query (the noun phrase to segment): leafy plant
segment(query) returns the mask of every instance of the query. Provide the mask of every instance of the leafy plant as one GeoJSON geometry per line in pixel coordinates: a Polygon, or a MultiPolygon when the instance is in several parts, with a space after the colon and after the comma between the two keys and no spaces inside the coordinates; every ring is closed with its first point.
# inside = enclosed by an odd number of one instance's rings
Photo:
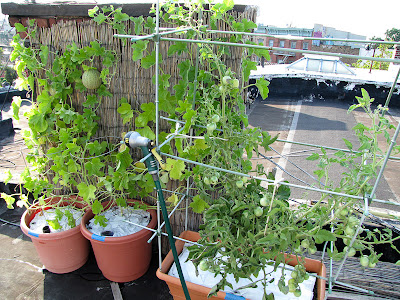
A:
{"type": "MultiPolygon", "coordinates": [[[[369,69],[384,70],[388,70],[389,66],[389,62],[368,61],[366,62],[360,59],[355,63],[353,65],[354,67],[359,68],[369,69]]],[[[391,56],[391,51],[389,50],[390,46],[391,45],[381,44],[380,45],[376,45],[374,46],[378,51],[374,57],[383,58],[390,58],[391,56]]]]}
{"type": "MultiPolygon", "coordinates": [[[[27,32],[27,37],[23,40],[17,33],[11,43],[14,49],[10,58],[15,61],[20,86],[31,91],[34,100],[31,101],[31,110],[24,115],[28,120],[29,129],[23,132],[25,143],[30,150],[26,159],[29,164],[20,178],[31,197],[19,193],[15,195],[2,195],[11,209],[17,195],[20,200],[19,205],[31,206],[31,198],[45,206],[45,199],[57,195],[77,195],[83,198],[84,202],[94,210],[96,221],[104,225],[107,220],[98,215],[103,209],[101,202],[105,200],[113,200],[122,206],[126,205],[124,199],[128,196],[146,195],[153,190],[142,180],[150,176],[131,166],[132,160],[128,149],[119,149],[120,137],[97,137],[98,117],[97,112],[104,97],[112,96],[107,87],[113,75],[109,68],[116,63],[114,51],[107,50],[96,41],[91,41],[89,46],[79,47],[74,43],[61,52],[55,51],[44,45],[35,45],[25,46],[29,40],[33,40],[37,31],[33,20],[27,28],[20,24],[15,25],[18,32],[27,32]],[[84,100],[81,106],[75,105],[74,96],[85,93],[84,100]],[[91,89],[86,89],[85,84],[91,89]]],[[[12,104],[15,119],[19,121],[19,110],[22,99],[16,98],[12,104]]],[[[122,117],[127,117],[122,113],[122,117]]]]}

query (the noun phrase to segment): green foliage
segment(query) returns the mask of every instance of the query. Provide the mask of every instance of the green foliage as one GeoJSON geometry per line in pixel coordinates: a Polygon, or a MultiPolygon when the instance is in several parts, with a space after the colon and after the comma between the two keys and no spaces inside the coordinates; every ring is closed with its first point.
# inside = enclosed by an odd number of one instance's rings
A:
{"type": "MultiPolygon", "coordinates": [[[[137,172],[132,165],[132,160],[128,151],[117,152],[119,140],[113,142],[109,139],[96,137],[98,124],[97,110],[104,97],[113,96],[107,88],[113,75],[109,68],[117,63],[114,52],[103,47],[96,41],[90,42],[88,46],[80,47],[74,43],[63,52],[52,52],[49,47],[41,45],[37,47],[25,47],[24,40],[17,34],[12,42],[13,50],[10,58],[16,62],[16,69],[22,88],[35,87],[37,97],[32,101],[31,110],[25,115],[28,119],[29,131],[24,134],[25,142],[30,150],[27,160],[31,165],[21,176],[25,189],[37,199],[40,195],[45,198],[60,194],[77,195],[97,214],[102,211],[101,201],[113,199],[120,205],[125,201],[117,200],[135,196],[140,193],[144,196],[153,191],[147,185],[139,182],[137,172]],[[82,82],[82,73],[97,68],[100,72],[101,84],[99,88],[89,91],[80,111],[72,105],[74,93],[87,92],[82,82]],[[38,176],[32,176],[33,172],[38,176]]],[[[111,25],[115,30],[122,30],[124,26],[122,22],[129,19],[121,10],[103,7],[88,11],[99,23],[108,22],[111,14],[115,20],[111,25]]],[[[133,122],[134,113],[127,99],[122,98],[119,102],[118,112],[124,124],[133,122]]],[[[36,31],[32,23],[27,28],[18,23],[16,27],[18,31],[27,33],[27,39],[32,38],[36,31]]],[[[22,102],[21,98],[15,98],[12,104],[15,119],[19,120],[19,109],[22,102]]],[[[11,209],[16,196],[23,197],[17,194],[4,198],[11,209]]],[[[106,221],[103,217],[96,215],[96,222],[104,225],[106,221]]],[[[26,207],[30,205],[26,196],[20,199],[26,207]]],[[[65,215],[70,223],[72,215],[65,215]]],[[[51,225],[57,227],[56,220],[51,225]]],[[[147,107],[143,105],[145,112],[147,107]]],[[[44,206],[48,204],[42,201],[44,206]]]]}
{"type": "MultiPolygon", "coordinates": [[[[242,47],[242,66],[235,72],[225,64],[230,58],[231,48],[210,44],[190,44],[177,42],[170,45],[167,55],[181,55],[178,65],[178,78],[172,80],[165,67],[166,57],[159,57],[159,112],[178,121],[171,126],[171,131],[158,135],[162,142],[172,133],[176,138],[161,150],[204,164],[192,166],[182,161],[168,158],[161,173],[161,181],[177,180],[180,185],[167,200],[173,206],[179,202],[178,191],[186,187],[188,180],[193,181],[196,194],[190,203],[192,211],[203,214],[203,223],[200,228],[200,243],[206,247],[191,246],[189,258],[197,265],[204,260],[212,272],[223,277],[209,295],[230,284],[226,279],[228,273],[234,274],[236,281],[257,274],[275,259],[274,268],[285,261],[284,252],[297,254],[299,263],[292,274],[296,279],[294,284],[287,284],[283,275],[277,284],[283,293],[298,291],[298,283],[308,276],[304,267],[304,255],[318,244],[339,239],[348,240],[359,221],[355,213],[356,201],[345,197],[323,195],[315,205],[301,204],[295,211],[289,204],[290,190],[286,185],[276,181],[273,174],[265,174],[262,165],[253,166],[251,160],[261,146],[267,151],[276,138],[258,128],[249,128],[243,97],[251,71],[256,69],[256,63],[251,60],[252,54],[269,59],[269,51],[242,47]],[[252,176],[267,176],[271,182],[266,189],[252,176]],[[334,230],[325,229],[335,223],[334,230]],[[232,172],[216,171],[226,168],[232,172]]],[[[35,171],[54,172],[52,180],[32,177],[29,170],[24,173],[25,187],[36,195],[54,190],[58,186],[76,191],[92,208],[96,215],[95,222],[104,225],[107,221],[99,214],[103,209],[101,201],[111,195],[119,205],[125,205],[124,199],[127,195],[141,197],[148,195],[154,188],[151,176],[138,162],[134,165],[128,149],[96,139],[97,123],[96,109],[104,96],[110,95],[107,86],[112,75],[107,70],[115,60],[112,52],[104,49],[96,41],[81,49],[74,43],[48,67],[49,48],[41,47],[37,49],[24,48],[21,38],[15,37],[13,42],[14,50],[10,57],[17,62],[16,72],[24,78],[23,86],[37,86],[37,101],[28,115],[30,131],[26,136],[33,154],[28,158],[36,167],[35,171]],[[98,58],[102,63],[101,76],[104,84],[85,100],[83,113],[76,111],[69,103],[73,90],[86,91],[80,79],[83,71],[91,68],[98,58]],[[45,77],[33,76],[23,77],[26,71],[46,73],[45,77]],[[40,149],[44,154],[44,158],[37,155],[40,149]]],[[[373,122],[372,126],[357,124],[354,129],[359,139],[359,144],[343,139],[348,151],[338,151],[331,156],[321,147],[321,153],[311,155],[308,160],[317,164],[316,175],[325,189],[363,197],[372,191],[370,184],[382,162],[380,154],[384,153],[377,145],[378,134],[383,134],[386,141],[391,142],[387,131],[393,127],[383,116],[384,108],[371,109],[372,100],[365,90],[349,110],[364,109],[373,122]],[[331,182],[329,170],[337,164],[348,169],[337,187],[331,182]]],[[[160,13],[167,26],[187,27],[189,31],[179,34],[188,38],[207,40],[216,38],[195,17],[202,10],[210,13],[210,28],[215,30],[216,24],[239,33],[228,38],[222,36],[216,40],[252,45],[241,32],[249,32],[257,26],[249,20],[236,21],[228,13],[234,6],[233,0],[227,0],[205,6],[202,1],[187,1],[185,7],[172,0],[167,2],[160,13]]],[[[134,24],[134,34],[141,35],[155,32],[155,21],[153,17],[130,18],[112,6],[92,9],[88,14],[99,24],[107,23],[119,33],[130,33],[125,22],[130,19],[134,24]]],[[[133,110],[128,99],[120,99],[117,110],[124,122],[144,136],[153,140],[156,109],[154,102],[143,103],[137,111],[133,110]]],[[[132,59],[146,69],[154,68],[156,61],[154,44],[143,40],[132,43],[132,59]]],[[[355,248],[358,252],[369,251],[373,263],[377,257],[371,244],[391,241],[390,232],[384,234],[368,233],[363,237],[357,236],[355,248]]],[[[269,83],[263,77],[255,83],[264,99],[269,93],[269,83]]],[[[335,259],[342,259],[344,254],[335,248],[328,253],[335,259]]],[[[16,99],[12,109],[17,113],[21,103],[16,99]]],[[[25,31],[29,29],[17,24],[17,30],[25,31]]],[[[264,289],[264,299],[272,298],[264,289]]],[[[14,200],[7,198],[7,204],[12,206],[14,200]]],[[[265,289],[270,282],[263,281],[265,289]]]]}
{"type": "Polygon", "coordinates": [[[393,29],[389,29],[385,32],[386,38],[386,39],[391,41],[395,41],[399,42],[400,40],[400,29],[396,28],[391,28],[393,29]]]}
{"type": "Polygon", "coordinates": [[[12,84],[14,80],[18,78],[18,74],[17,73],[13,68],[6,66],[5,69],[5,78],[4,76],[5,81],[11,84],[12,84]]]}
{"type": "MultiPolygon", "coordinates": [[[[359,68],[379,70],[388,70],[389,66],[389,62],[368,61],[358,60],[357,62],[353,64],[353,67],[359,68]]],[[[389,46],[385,44],[381,44],[377,47],[377,51],[378,50],[374,56],[374,57],[381,58],[391,58],[391,53],[389,50],[389,46]]]]}

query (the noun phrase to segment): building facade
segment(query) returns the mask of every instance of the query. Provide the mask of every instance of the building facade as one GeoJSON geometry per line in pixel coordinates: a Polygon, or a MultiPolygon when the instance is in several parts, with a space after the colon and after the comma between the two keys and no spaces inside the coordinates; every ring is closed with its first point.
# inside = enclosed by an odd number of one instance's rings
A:
{"type": "MultiPolygon", "coordinates": [[[[259,24],[257,30],[256,28],[255,33],[264,34],[268,36],[257,36],[254,41],[265,46],[277,48],[285,48],[303,50],[309,50],[327,52],[335,52],[355,55],[359,55],[359,50],[365,46],[359,43],[350,43],[339,41],[303,40],[302,37],[326,38],[330,38],[366,40],[366,36],[357,35],[349,32],[343,31],[330,27],[325,27],[320,24],[315,24],[313,28],[276,27],[267,25],[259,24]]],[[[296,52],[284,51],[277,49],[270,51],[270,59],[269,64],[289,64],[303,57],[302,52],[296,52]]],[[[342,61],[348,64],[355,63],[357,60],[348,59],[342,61]]],[[[262,63],[257,57],[256,59],[260,65],[262,63]]]]}
{"type": "MultiPolygon", "coordinates": [[[[296,40],[296,37],[312,37],[313,29],[299,28],[283,28],[279,27],[267,26],[260,24],[255,32],[270,35],[265,37],[257,37],[257,43],[261,43],[265,46],[279,48],[285,48],[305,50],[311,50],[311,41],[304,41],[300,38],[296,40]]],[[[270,59],[269,63],[275,64],[292,63],[304,56],[300,53],[290,52],[286,51],[282,51],[277,49],[270,52],[270,59]]]]}

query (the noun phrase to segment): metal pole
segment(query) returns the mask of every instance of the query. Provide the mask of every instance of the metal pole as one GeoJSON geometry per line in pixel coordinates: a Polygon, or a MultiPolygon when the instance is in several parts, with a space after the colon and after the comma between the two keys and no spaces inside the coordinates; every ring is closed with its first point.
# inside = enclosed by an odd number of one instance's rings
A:
{"type": "MultiPolygon", "coordinates": [[[[243,44],[227,42],[222,42],[207,40],[182,39],[176,38],[169,38],[161,37],[160,40],[179,42],[194,43],[209,44],[225,46],[242,47],[275,51],[291,52],[296,53],[304,53],[308,54],[327,55],[327,52],[307,50],[295,49],[288,48],[270,47],[258,45],[243,44]]],[[[338,53],[329,53],[329,56],[333,56],[338,57],[356,59],[361,59],[373,61],[400,63],[400,59],[394,59],[374,57],[374,58],[355,55],[344,54],[338,53]]]]}
{"type": "Polygon", "coordinates": [[[311,40],[334,41],[349,42],[356,43],[362,43],[387,44],[391,45],[396,44],[400,44],[400,42],[369,40],[348,39],[338,38],[329,38],[307,37],[300,36],[282,35],[273,35],[261,33],[243,32],[231,31],[211,30],[207,30],[207,32],[214,33],[235,34],[264,37],[282,38],[290,40],[311,40]]]}
{"type": "MultiPolygon", "coordinates": [[[[276,139],[277,142],[289,143],[299,145],[317,148],[323,148],[329,150],[341,151],[345,152],[358,153],[362,153],[362,151],[357,151],[345,149],[319,145],[300,142],[292,141],[288,140],[276,139]]],[[[162,116],[160,116],[160,118],[165,120],[174,122],[182,124],[186,124],[186,122],[184,121],[169,118],[162,116]]],[[[400,160],[400,157],[398,157],[390,156],[389,159],[394,160],[400,160]]],[[[197,125],[192,125],[194,126],[202,128],[206,128],[205,126],[197,125]]],[[[166,139],[166,141],[162,143],[159,147],[160,149],[167,141],[166,139]]],[[[377,155],[377,157],[385,157],[382,155],[377,155]]],[[[215,129],[222,132],[223,130],[219,129],[215,129]]],[[[173,137],[168,139],[168,143],[169,142],[173,137]]],[[[143,158],[143,161],[141,160],[142,163],[144,160],[143,158]]]]}
{"type": "MultiPolygon", "coordinates": [[[[146,229],[153,232],[157,234],[157,230],[147,227],[125,220],[124,221],[124,222],[140,227],[144,229],[146,229]]],[[[204,245],[191,241],[184,239],[179,237],[173,236],[174,239],[182,241],[186,243],[190,243],[199,246],[204,247],[204,245]]],[[[168,234],[163,232],[161,234],[165,236],[168,236],[168,234]]]]}
{"type": "Polygon", "coordinates": [[[384,170],[386,166],[390,155],[396,143],[396,140],[399,134],[400,128],[400,122],[397,127],[394,135],[389,146],[386,156],[383,163],[376,180],[372,191],[371,194],[371,198],[373,198],[375,194],[379,183],[381,178],[382,178],[384,170]]]}
{"type": "Polygon", "coordinates": [[[388,107],[390,100],[393,94],[395,88],[397,84],[398,79],[400,74],[400,65],[396,76],[392,86],[390,90],[384,106],[386,108],[388,107]]]}
{"type": "MultiPolygon", "coordinates": [[[[374,46],[372,58],[376,57],[375,56],[375,53],[376,49],[374,46]]],[[[373,64],[372,60],[371,63],[371,64],[370,68],[369,73],[371,73],[373,64]]]]}
{"type": "MultiPolygon", "coordinates": [[[[270,183],[274,183],[274,180],[272,180],[265,178],[246,174],[217,167],[208,165],[194,161],[186,159],[166,153],[160,153],[163,155],[176,159],[181,160],[185,162],[194,164],[206,167],[212,169],[232,174],[239,176],[251,178],[258,180],[265,181],[270,183]]],[[[281,185],[284,185],[296,188],[299,188],[312,191],[335,195],[349,198],[362,200],[365,197],[345,194],[331,191],[325,190],[309,187],[297,185],[286,182],[280,182],[281,185]]]]}
{"type": "MultiPolygon", "coordinates": [[[[155,46],[156,48],[156,67],[155,90],[156,88],[155,95],[156,117],[156,145],[158,148],[159,122],[159,110],[158,112],[159,106],[158,100],[159,70],[159,40],[156,40],[155,46]]],[[[157,229],[158,235],[157,242],[158,240],[159,263],[159,267],[161,270],[162,260],[161,254],[162,252],[162,246],[161,225],[161,218],[160,199],[160,195],[161,194],[157,193],[157,229]]],[[[159,34],[159,11],[160,9],[159,4],[159,0],[157,0],[156,7],[156,34],[159,34]]]]}

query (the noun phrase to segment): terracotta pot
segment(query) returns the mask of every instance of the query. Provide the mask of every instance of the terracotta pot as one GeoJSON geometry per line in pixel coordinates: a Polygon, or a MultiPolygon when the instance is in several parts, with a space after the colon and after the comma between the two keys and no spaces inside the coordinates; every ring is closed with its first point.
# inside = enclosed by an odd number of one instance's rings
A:
{"type": "MultiPolygon", "coordinates": [[[[150,264],[152,253],[152,244],[147,242],[153,233],[149,230],[143,229],[131,235],[120,237],[111,237],[99,236],[90,232],[85,226],[94,216],[92,210],[88,210],[82,218],[81,227],[82,234],[91,242],[98,266],[105,277],[111,281],[118,282],[128,282],[136,279],[144,275],[147,271],[150,264]]],[[[149,212],[151,216],[150,224],[146,227],[154,229],[157,224],[156,210],[150,209],[149,212]]],[[[128,200],[128,202],[135,202],[135,200],[128,200]]],[[[107,207],[108,203],[103,204],[107,207]]]]}
{"type": "MultiPolygon", "coordinates": [[[[80,232],[80,225],[65,231],[53,233],[42,233],[38,234],[33,232],[29,229],[29,224],[35,216],[38,213],[43,210],[38,206],[33,206],[32,208],[24,212],[21,218],[20,226],[22,230],[32,241],[39,256],[40,260],[48,271],[59,274],[68,273],[78,269],[85,264],[88,259],[90,247],[90,245],[80,232]]],[[[55,197],[45,200],[51,203],[58,202],[62,199],[59,197],[55,197]]],[[[76,207],[81,208],[85,207],[80,203],[72,202],[76,207]]],[[[72,203],[68,201],[62,202],[62,205],[66,206],[72,203]]]]}
{"type": "MultiPolygon", "coordinates": [[[[160,269],[157,270],[156,274],[158,278],[166,282],[174,299],[175,300],[186,299],[179,278],[168,275],[169,270],[174,262],[172,252],[170,251],[163,261],[160,269]]],[[[216,297],[207,298],[208,293],[210,292],[211,288],[206,287],[196,284],[190,282],[186,282],[190,294],[191,300],[223,299],[234,299],[235,295],[230,294],[220,291],[218,292],[216,297]]],[[[316,273],[320,276],[326,277],[326,270],[325,265],[321,262],[316,260],[305,258],[305,267],[308,272],[316,273]]],[[[199,233],[190,231],[185,231],[179,236],[183,239],[195,242],[200,239],[199,233]]],[[[317,299],[323,300],[325,297],[325,280],[317,279],[317,299]]],[[[184,246],[184,241],[177,240],[175,244],[179,256],[182,251],[184,246]]],[[[287,263],[293,266],[297,264],[297,261],[294,256],[287,255],[287,263]]]]}

